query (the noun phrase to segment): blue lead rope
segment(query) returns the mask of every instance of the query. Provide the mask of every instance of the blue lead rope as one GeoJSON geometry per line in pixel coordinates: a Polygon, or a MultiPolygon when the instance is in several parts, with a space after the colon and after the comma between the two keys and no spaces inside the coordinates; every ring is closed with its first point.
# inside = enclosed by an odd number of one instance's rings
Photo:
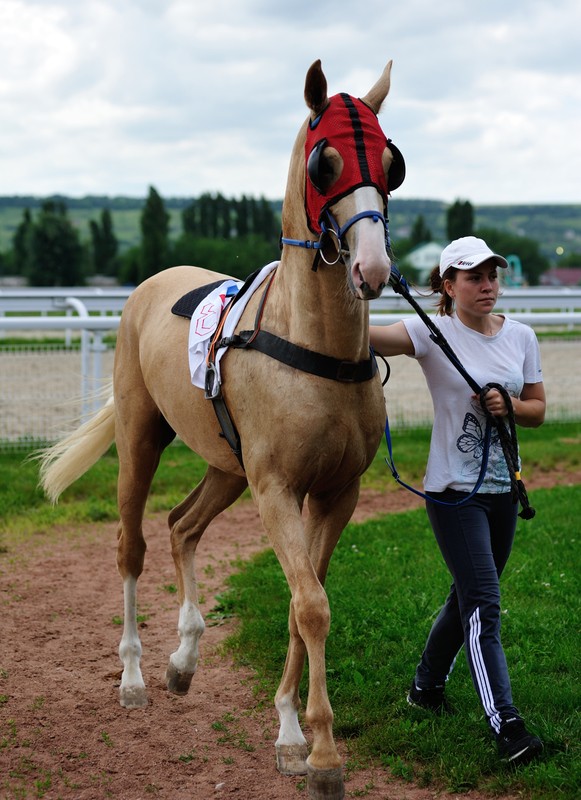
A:
{"type": "Polygon", "coordinates": [[[402,486],[418,496],[436,504],[446,506],[459,506],[465,503],[473,497],[479,490],[484,480],[488,464],[488,458],[492,425],[490,419],[487,419],[483,444],[483,456],[480,470],[477,481],[474,487],[467,496],[456,502],[448,502],[439,500],[416,489],[403,481],[400,477],[393,458],[391,435],[390,430],[388,417],[386,415],[385,437],[389,455],[385,460],[389,467],[395,480],[402,486]]]}

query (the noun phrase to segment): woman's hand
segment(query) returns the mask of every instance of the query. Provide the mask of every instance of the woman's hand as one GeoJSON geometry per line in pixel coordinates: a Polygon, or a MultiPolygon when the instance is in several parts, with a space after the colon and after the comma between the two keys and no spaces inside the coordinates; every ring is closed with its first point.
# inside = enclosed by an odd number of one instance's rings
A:
{"type": "MultiPolygon", "coordinates": [[[[509,410],[506,405],[506,402],[503,396],[497,389],[491,388],[484,393],[483,401],[486,411],[493,416],[498,417],[508,416],[509,410]]],[[[477,400],[481,400],[483,396],[473,395],[473,399],[477,400]]]]}
{"type": "MultiPolygon", "coordinates": [[[[519,398],[511,398],[515,422],[522,427],[538,427],[544,422],[546,407],[546,402],[544,386],[542,382],[531,384],[525,384],[519,398]]],[[[484,397],[484,404],[486,409],[493,417],[505,417],[509,411],[502,395],[498,390],[491,388],[484,397]]],[[[473,395],[474,399],[479,399],[479,395],[473,395]]]]}

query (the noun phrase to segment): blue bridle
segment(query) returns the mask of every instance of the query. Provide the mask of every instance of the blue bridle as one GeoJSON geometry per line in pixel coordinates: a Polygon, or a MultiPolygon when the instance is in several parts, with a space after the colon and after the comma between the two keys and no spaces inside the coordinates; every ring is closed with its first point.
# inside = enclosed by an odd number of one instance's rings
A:
{"type": "Polygon", "coordinates": [[[328,208],[321,222],[321,233],[318,240],[304,240],[281,237],[281,245],[295,246],[317,251],[312,270],[317,271],[319,257],[323,260],[326,265],[333,266],[342,260],[342,250],[346,249],[343,240],[346,233],[355,223],[365,218],[370,218],[376,223],[381,221],[384,227],[386,248],[389,253],[390,243],[388,220],[380,211],[372,209],[360,212],[349,219],[344,225],[340,226],[328,208]],[[336,242],[337,255],[334,261],[330,261],[325,255],[324,249],[325,237],[335,238],[336,242]]]}

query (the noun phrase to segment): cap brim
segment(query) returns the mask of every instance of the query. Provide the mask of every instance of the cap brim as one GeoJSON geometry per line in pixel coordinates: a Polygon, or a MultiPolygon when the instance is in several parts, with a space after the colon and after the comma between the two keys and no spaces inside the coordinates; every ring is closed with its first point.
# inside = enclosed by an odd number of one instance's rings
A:
{"type": "Polygon", "coordinates": [[[442,276],[447,269],[451,267],[461,270],[467,270],[474,269],[487,260],[493,259],[498,267],[504,268],[508,268],[508,263],[506,259],[500,255],[488,252],[488,253],[470,255],[463,259],[458,259],[445,267],[446,268],[440,270],[442,276]]]}

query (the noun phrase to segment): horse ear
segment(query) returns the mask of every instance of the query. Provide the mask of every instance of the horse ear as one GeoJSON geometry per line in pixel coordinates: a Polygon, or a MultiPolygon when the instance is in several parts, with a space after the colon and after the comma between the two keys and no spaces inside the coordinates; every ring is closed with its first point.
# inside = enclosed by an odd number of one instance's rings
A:
{"type": "Polygon", "coordinates": [[[321,67],[320,59],[312,64],[307,73],[306,77],[304,95],[307,106],[312,110],[315,116],[322,112],[328,103],[327,90],[327,81],[321,67]]]}
{"type": "Polygon", "coordinates": [[[389,92],[390,86],[390,75],[393,61],[391,59],[386,66],[380,78],[367,94],[362,100],[374,110],[376,114],[378,114],[382,104],[389,92]]]}

